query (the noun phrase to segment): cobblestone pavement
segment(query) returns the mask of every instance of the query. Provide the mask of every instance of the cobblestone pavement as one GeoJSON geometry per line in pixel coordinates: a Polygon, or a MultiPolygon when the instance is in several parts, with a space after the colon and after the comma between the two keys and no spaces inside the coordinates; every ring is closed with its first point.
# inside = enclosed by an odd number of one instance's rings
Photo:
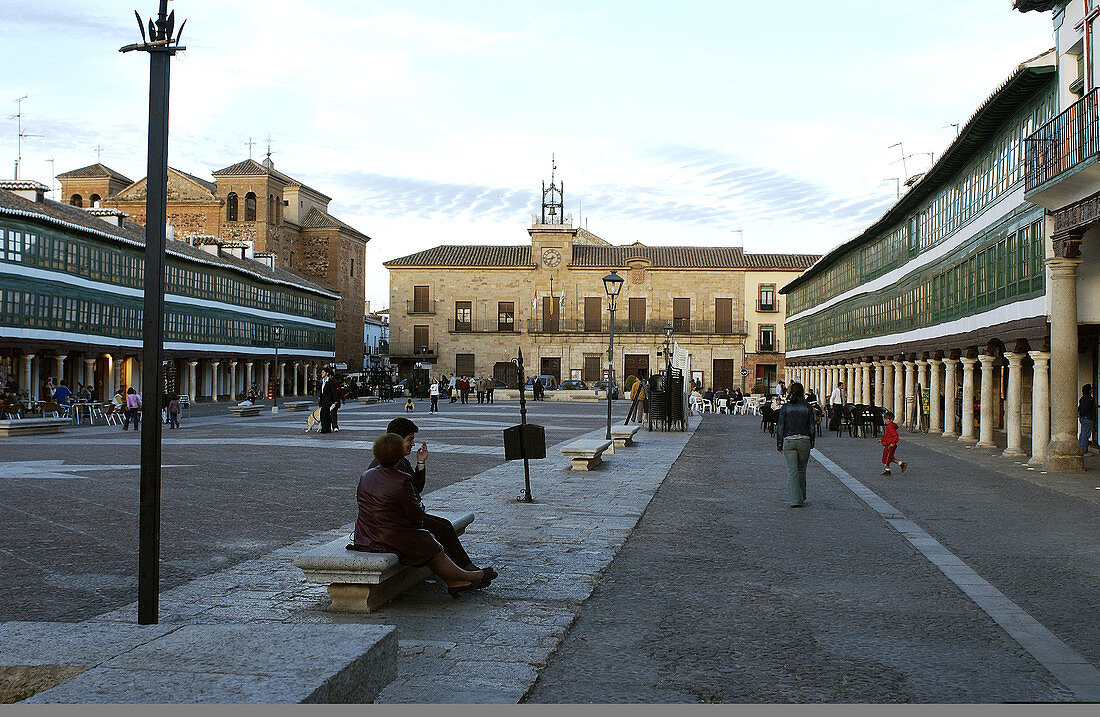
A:
{"type": "MultiPolygon", "coordinates": [[[[709,416],[695,433],[635,529],[525,699],[529,702],[576,703],[720,702],[779,703],[824,702],[997,702],[1068,701],[1077,697],[884,519],[814,460],[810,464],[807,506],[795,511],[786,506],[784,461],[752,417],[709,416]]],[[[1100,660],[1100,616],[1095,597],[1100,589],[1100,540],[1094,530],[1100,511],[1095,475],[1050,476],[934,437],[903,435],[899,454],[910,463],[906,474],[879,478],[881,447],[872,439],[821,437],[817,449],[933,537],[1089,663],[1091,675],[1100,660]]]]}
{"type": "MultiPolygon", "coordinates": [[[[235,419],[227,415],[227,405],[198,407],[178,430],[164,430],[161,550],[162,591],[265,554],[355,518],[355,483],[369,461],[370,444],[392,417],[403,414],[403,402],[370,407],[354,403],[340,410],[341,432],[328,435],[304,432],[305,413],[265,414],[257,418],[235,419]]],[[[6,520],[0,547],[0,569],[6,578],[0,586],[0,620],[81,620],[132,602],[136,597],[139,434],[101,425],[49,436],[0,439],[0,508],[6,520]]],[[[410,416],[422,428],[418,438],[429,443],[428,491],[472,477],[503,462],[502,428],[518,423],[518,402],[498,402],[492,405],[442,403],[440,414],[428,416],[424,400],[410,416]]],[[[546,425],[548,443],[558,443],[604,424],[604,404],[540,402],[529,404],[528,420],[546,425]]],[[[614,406],[620,421],[628,406],[621,401],[614,406]]]]}

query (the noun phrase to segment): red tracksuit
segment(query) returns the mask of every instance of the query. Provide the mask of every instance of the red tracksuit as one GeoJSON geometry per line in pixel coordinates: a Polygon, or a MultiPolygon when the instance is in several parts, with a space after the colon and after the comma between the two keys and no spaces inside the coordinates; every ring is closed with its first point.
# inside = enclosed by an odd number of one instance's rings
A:
{"type": "Polygon", "coordinates": [[[896,448],[899,441],[899,437],[896,424],[893,422],[886,423],[884,434],[880,441],[884,448],[882,458],[882,462],[885,466],[889,466],[893,461],[896,448]]]}

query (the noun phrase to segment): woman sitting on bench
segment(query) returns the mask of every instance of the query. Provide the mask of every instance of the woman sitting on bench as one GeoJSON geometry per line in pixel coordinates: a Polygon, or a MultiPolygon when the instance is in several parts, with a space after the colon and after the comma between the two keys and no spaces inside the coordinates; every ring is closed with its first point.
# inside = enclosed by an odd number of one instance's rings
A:
{"type": "Polygon", "coordinates": [[[490,568],[470,571],[459,567],[449,558],[441,545],[424,526],[426,514],[408,474],[395,468],[406,454],[405,439],[394,433],[385,433],[374,442],[373,450],[377,465],[364,472],[357,489],[358,516],[355,524],[354,543],[356,549],[372,552],[394,552],[402,565],[419,567],[427,566],[446,583],[449,594],[456,599],[461,592],[488,586],[496,573],[490,568]]]}

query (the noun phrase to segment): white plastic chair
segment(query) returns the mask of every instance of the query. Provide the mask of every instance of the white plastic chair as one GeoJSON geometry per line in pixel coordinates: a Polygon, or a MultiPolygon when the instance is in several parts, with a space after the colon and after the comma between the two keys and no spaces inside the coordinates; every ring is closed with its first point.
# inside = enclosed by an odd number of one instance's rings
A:
{"type": "Polygon", "coordinates": [[[728,401],[727,399],[717,399],[717,413],[728,414],[730,413],[728,401]]]}

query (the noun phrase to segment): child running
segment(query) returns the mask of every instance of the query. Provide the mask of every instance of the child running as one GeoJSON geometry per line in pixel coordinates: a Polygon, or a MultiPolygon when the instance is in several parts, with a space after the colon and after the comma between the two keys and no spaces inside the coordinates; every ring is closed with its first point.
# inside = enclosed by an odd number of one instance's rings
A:
{"type": "Polygon", "coordinates": [[[884,447],[882,456],[882,460],[884,468],[881,476],[887,476],[891,475],[890,464],[898,463],[903,474],[906,469],[906,463],[895,459],[895,452],[900,439],[898,433],[897,426],[894,422],[894,414],[888,411],[883,414],[886,421],[884,434],[880,442],[884,447]]]}

